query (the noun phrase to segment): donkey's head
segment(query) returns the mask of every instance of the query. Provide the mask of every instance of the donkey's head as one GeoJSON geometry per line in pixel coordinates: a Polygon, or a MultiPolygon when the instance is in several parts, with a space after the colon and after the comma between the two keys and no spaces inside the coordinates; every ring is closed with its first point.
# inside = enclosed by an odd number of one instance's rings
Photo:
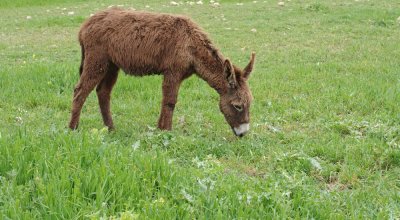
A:
{"type": "Polygon", "coordinates": [[[230,59],[226,59],[224,63],[224,73],[226,77],[227,81],[227,88],[224,92],[220,94],[220,102],[219,104],[221,112],[224,114],[226,120],[231,127],[235,135],[242,137],[249,129],[250,125],[250,114],[249,112],[251,103],[253,98],[251,92],[247,83],[249,76],[252,71],[254,63],[255,58],[255,54],[253,51],[249,64],[242,70],[233,66],[229,60],[230,59]]]}

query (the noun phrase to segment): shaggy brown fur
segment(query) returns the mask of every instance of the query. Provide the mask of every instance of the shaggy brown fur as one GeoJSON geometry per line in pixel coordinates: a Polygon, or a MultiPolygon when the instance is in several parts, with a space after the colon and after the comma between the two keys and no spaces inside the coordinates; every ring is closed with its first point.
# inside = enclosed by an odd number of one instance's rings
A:
{"type": "Polygon", "coordinates": [[[80,70],[80,79],[74,90],[71,119],[69,125],[70,129],[77,129],[81,109],[89,93],[97,86],[96,90],[103,120],[105,125],[112,129],[113,123],[110,111],[110,94],[117,79],[119,68],[131,75],[140,76],[152,74],[160,74],[164,76],[162,87],[163,96],[161,112],[158,123],[158,128],[168,130],[172,129],[172,117],[177,98],[179,86],[183,80],[195,73],[205,81],[220,94],[220,108],[231,128],[237,127],[244,123],[249,123],[249,109],[252,98],[249,88],[246,82],[253,67],[255,54],[252,54],[250,63],[243,71],[224,58],[220,52],[215,48],[201,28],[187,17],[164,14],[130,11],[114,8],[97,13],[89,18],[82,26],[79,33],[79,39],[82,50],[82,60],[80,70]]]}

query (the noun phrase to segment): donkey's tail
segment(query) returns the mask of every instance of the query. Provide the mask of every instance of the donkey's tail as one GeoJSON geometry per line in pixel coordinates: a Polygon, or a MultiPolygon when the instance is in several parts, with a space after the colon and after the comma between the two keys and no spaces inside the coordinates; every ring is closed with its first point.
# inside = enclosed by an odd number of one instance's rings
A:
{"type": "Polygon", "coordinates": [[[79,70],[80,77],[82,75],[84,62],[85,58],[85,52],[83,44],[81,44],[81,62],[79,70]]]}

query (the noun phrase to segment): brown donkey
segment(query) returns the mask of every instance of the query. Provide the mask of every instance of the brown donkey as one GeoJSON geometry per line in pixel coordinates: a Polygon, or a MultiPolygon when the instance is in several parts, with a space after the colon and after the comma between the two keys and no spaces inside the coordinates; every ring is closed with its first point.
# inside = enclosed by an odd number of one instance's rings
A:
{"type": "Polygon", "coordinates": [[[220,94],[220,109],[229,125],[237,136],[243,136],[249,129],[249,110],[252,97],[247,81],[253,68],[255,56],[253,52],[249,64],[242,70],[235,66],[216,49],[202,29],[187,17],[143,12],[130,11],[117,8],[112,8],[100,12],[89,18],[82,26],[79,33],[79,39],[82,51],[82,58],[80,70],[80,79],[74,90],[71,119],[69,125],[72,130],[77,128],[82,107],[89,93],[96,87],[99,104],[104,123],[109,129],[113,129],[113,123],[110,110],[110,94],[117,79],[119,68],[129,74],[139,76],[154,74],[160,74],[164,76],[162,87],[163,94],[161,112],[158,123],[158,128],[168,130],[172,129],[172,117],[177,98],[179,88],[182,81],[195,73],[204,80],[220,94]]]}

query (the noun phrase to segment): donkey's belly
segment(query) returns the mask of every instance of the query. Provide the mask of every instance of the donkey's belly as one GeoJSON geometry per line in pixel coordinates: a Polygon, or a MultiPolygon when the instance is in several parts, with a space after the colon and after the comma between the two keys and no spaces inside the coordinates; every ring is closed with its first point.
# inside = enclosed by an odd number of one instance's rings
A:
{"type": "Polygon", "coordinates": [[[158,59],[154,57],[144,56],[139,58],[126,56],[125,59],[116,59],[115,57],[111,57],[111,61],[117,66],[125,72],[126,74],[131,75],[139,76],[152,75],[156,74],[159,75],[163,73],[164,72],[161,67],[162,65],[162,59],[158,59]]]}
{"type": "Polygon", "coordinates": [[[125,68],[121,67],[121,68],[126,74],[131,75],[138,76],[155,75],[160,75],[164,74],[162,72],[157,70],[153,68],[125,68]]]}

